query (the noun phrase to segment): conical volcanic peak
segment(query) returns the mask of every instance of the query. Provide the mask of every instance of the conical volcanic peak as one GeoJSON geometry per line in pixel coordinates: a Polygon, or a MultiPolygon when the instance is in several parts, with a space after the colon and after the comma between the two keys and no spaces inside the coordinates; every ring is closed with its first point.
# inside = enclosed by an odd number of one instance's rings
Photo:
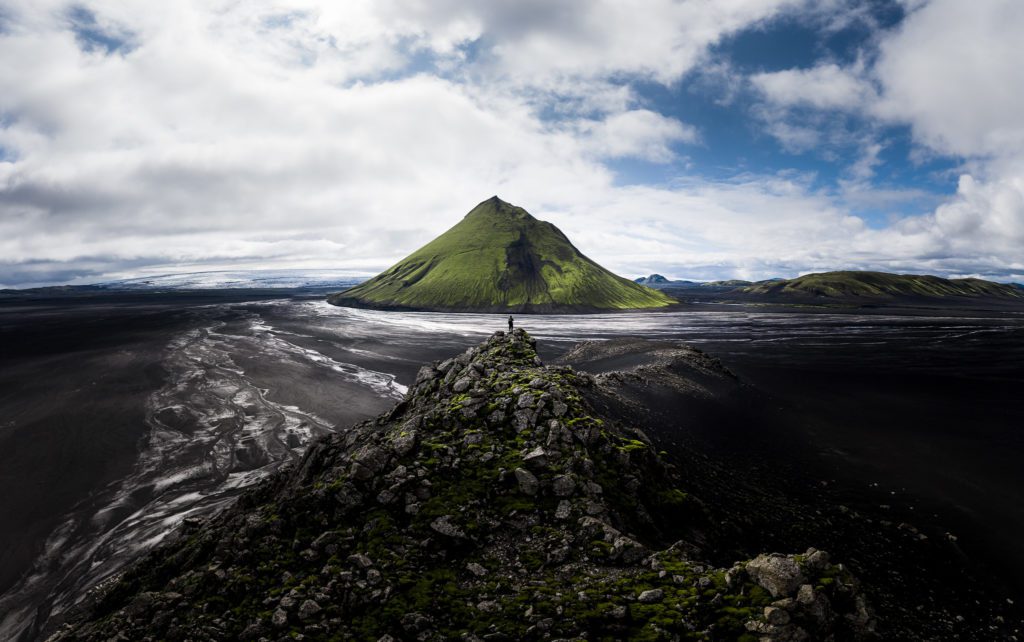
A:
{"type": "Polygon", "coordinates": [[[495,195],[479,204],[468,213],[465,218],[476,217],[499,217],[517,220],[521,220],[526,219],[535,221],[537,220],[524,209],[502,200],[495,195]]]}
{"type": "Polygon", "coordinates": [[[328,301],[338,305],[392,309],[480,312],[589,312],[663,307],[676,302],[666,295],[615,275],[580,253],[560,230],[550,223],[538,220],[522,208],[508,203],[495,196],[476,206],[454,227],[379,275],[347,291],[331,296],[328,301]]]}

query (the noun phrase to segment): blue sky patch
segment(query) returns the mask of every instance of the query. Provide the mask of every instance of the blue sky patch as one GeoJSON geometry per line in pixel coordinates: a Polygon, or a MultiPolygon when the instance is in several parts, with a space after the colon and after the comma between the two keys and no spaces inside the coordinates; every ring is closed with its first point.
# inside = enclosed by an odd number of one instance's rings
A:
{"type": "Polygon", "coordinates": [[[130,33],[113,29],[108,25],[102,25],[97,19],[97,15],[91,10],[81,5],[77,5],[70,8],[66,14],[77,43],[82,50],[88,52],[95,52],[99,51],[109,55],[117,53],[124,54],[129,53],[136,47],[134,39],[130,33]]]}

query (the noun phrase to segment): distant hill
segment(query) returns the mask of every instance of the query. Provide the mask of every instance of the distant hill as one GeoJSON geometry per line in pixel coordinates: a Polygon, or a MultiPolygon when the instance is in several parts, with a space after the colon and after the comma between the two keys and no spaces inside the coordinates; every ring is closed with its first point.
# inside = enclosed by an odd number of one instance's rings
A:
{"type": "Polygon", "coordinates": [[[639,277],[633,280],[635,282],[644,285],[652,285],[668,283],[671,281],[661,274],[652,274],[646,277],[639,277]]]}
{"type": "Polygon", "coordinates": [[[675,303],[674,298],[615,275],[580,253],[557,227],[535,218],[523,209],[494,197],[479,204],[451,229],[377,276],[355,287],[329,297],[331,303],[344,306],[442,311],[491,312],[586,312],[664,307],[675,303]]]}
{"type": "Polygon", "coordinates": [[[889,299],[897,297],[931,298],[970,297],[1000,298],[1024,300],[1024,290],[1014,285],[997,283],[975,278],[949,279],[928,275],[910,275],[865,271],[838,271],[810,274],[792,279],[761,282],[742,287],[738,291],[745,294],[787,298],[808,297],[842,299],[889,299]]]}
{"type": "Polygon", "coordinates": [[[651,275],[634,279],[634,283],[657,289],[676,287],[692,287],[702,285],[698,282],[689,280],[671,280],[664,276],[659,274],[651,274],[651,275]]]}

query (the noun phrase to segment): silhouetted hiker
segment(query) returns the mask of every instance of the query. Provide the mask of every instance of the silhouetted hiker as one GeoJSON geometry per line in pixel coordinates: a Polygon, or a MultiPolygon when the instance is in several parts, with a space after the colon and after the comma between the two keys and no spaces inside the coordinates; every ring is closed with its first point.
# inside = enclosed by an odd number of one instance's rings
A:
{"type": "Polygon", "coordinates": [[[510,315],[508,319],[508,327],[509,333],[513,333],[514,322],[513,317],[510,315]]]}

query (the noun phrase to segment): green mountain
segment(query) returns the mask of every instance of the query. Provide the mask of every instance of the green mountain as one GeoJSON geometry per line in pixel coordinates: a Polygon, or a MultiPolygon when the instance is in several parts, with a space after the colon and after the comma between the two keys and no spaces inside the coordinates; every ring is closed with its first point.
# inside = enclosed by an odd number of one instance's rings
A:
{"type": "Polygon", "coordinates": [[[790,297],[871,298],[920,297],[925,298],[980,297],[1024,299],[1024,290],[1013,285],[997,283],[975,278],[949,279],[928,275],[910,275],[865,271],[839,271],[804,275],[793,279],[762,282],[741,288],[741,293],[790,297]]]}
{"type": "Polygon", "coordinates": [[[329,297],[331,303],[344,306],[445,311],[501,312],[589,312],[663,307],[676,303],[669,296],[615,275],[580,253],[559,229],[550,223],[538,220],[522,208],[506,203],[496,196],[479,204],[451,229],[377,276],[353,288],[329,297]]]}

